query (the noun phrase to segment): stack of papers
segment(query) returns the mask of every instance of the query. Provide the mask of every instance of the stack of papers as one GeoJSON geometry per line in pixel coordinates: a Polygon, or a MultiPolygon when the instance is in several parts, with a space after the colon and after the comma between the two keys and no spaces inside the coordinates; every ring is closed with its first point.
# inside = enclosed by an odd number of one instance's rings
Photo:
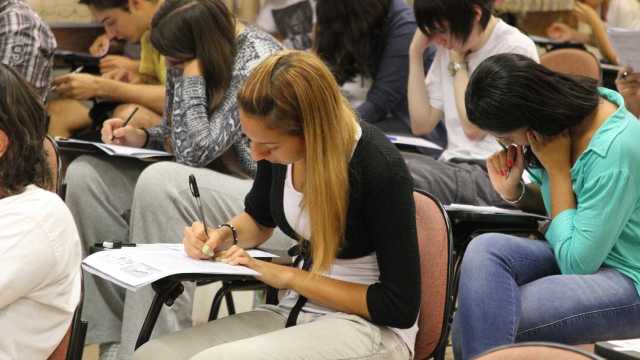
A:
{"type": "MultiPolygon", "coordinates": [[[[165,277],[177,274],[218,274],[255,276],[260,274],[255,271],[243,266],[234,266],[211,260],[196,260],[188,257],[185,253],[182,244],[146,244],[118,249],[100,251],[89,256],[83,260],[82,265],[84,270],[132,291],[165,277]]],[[[259,250],[248,250],[249,255],[255,258],[274,258],[278,256],[259,250]]]]}
{"type": "Polygon", "coordinates": [[[110,144],[106,144],[98,142],[94,142],[76,139],[56,138],[56,142],[61,149],[75,150],[91,152],[99,151],[111,156],[115,156],[136,158],[142,160],[166,160],[170,159],[174,156],[167,152],[163,151],[110,144]]]}

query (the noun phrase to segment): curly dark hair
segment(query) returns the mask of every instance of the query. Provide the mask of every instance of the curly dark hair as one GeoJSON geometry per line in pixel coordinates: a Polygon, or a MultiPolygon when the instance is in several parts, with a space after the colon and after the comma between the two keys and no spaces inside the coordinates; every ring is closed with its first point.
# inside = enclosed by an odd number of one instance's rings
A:
{"type": "Polygon", "coordinates": [[[25,81],[17,72],[4,64],[0,64],[0,130],[6,134],[9,142],[7,148],[0,161],[0,197],[13,195],[23,192],[26,185],[35,184],[46,187],[50,180],[50,172],[43,146],[47,125],[47,116],[46,111],[40,99],[30,84],[25,81]]]}
{"type": "Polygon", "coordinates": [[[317,27],[315,37],[316,44],[315,48],[318,54],[330,67],[340,85],[352,79],[357,75],[374,76],[377,68],[377,59],[372,58],[377,46],[381,46],[381,36],[384,32],[385,23],[391,0],[318,0],[316,6],[317,27]]]}

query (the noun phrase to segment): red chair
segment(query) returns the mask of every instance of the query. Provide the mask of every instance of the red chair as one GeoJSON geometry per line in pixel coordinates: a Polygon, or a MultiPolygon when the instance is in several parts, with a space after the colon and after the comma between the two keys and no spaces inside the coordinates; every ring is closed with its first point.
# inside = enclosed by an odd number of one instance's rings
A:
{"type": "Polygon", "coordinates": [[[420,255],[421,279],[421,306],[418,321],[419,331],[416,339],[415,350],[415,360],[433,358],[437,360],[444,358],[447,341],[453,309],[453,243],[451,229],[448,216],[441,204],[430,194],[417,190],[413,192],[416,212],[416,222],[420,255]]]}

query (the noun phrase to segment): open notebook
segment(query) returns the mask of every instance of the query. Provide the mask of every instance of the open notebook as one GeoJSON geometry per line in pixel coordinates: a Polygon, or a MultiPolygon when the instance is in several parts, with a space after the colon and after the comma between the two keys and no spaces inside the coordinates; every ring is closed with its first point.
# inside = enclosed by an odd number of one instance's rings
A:
{"type": "MultiPolygon", "coordinates": [[[[82,267],[86,271],[132,291],[168,276],[179,274],[214,274],[254,276],[259,275],[256,271],[246,267],[229,265],[222,262],[210,260],[196,260],[188,257],[185,253],[182,244],[169,243],[167,244],[140,244],[134,247],[127,247],[119,249],[99,251],[85,258],[82,263],[82,267]]],[[[274,258],[278,256],[259,250],[248,250],[249,255],[255,258],[274,258]]]]}
{"type": "Polygon", "coordinates": [[[107,144],[76,139],[58,138],[55,139],[59,147],[64,150],[68,150],[88,152],[101,152],[108,155],[114,156],[135,158],[147,161],[168,160],[173,158],[173,155],[167,152],[163,151],[117,145],[107,144]]]}

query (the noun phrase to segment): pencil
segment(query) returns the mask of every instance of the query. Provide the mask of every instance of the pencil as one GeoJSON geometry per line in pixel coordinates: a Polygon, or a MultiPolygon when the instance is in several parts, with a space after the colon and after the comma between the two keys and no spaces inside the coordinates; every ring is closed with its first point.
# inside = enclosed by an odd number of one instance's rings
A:
{"type": "Polygon", "coordinates": [[[125,121],[122,127],[126,127],[130,121],[139,109],[139,107],[136,107],[130,114],[125,121]]]}
{"type": "MultiPolygon", "coordinates": [[[[123,124],[122,128],[126,127],[136,113],[139,109],[139,107],[136,107],[130,114],[127,118],[123,124]]],[[[113,141],[114,137],[112,134],[111,141],[113,141]]]]}

